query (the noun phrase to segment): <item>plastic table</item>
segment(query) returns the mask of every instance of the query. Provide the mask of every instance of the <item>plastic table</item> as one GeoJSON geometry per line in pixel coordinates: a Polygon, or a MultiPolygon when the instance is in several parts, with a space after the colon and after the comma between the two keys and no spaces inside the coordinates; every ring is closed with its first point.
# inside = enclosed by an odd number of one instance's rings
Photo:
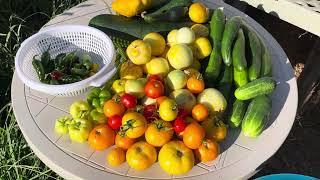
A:
{"type": "MultiPolygon", "coordinates": [[[[227,16],[231,16],[240,15],[261,35],[266,42],[271,52],[273,62],[273,75],[278,83],[276,90],[272,95],[272,112],[268,123],[262,135],[255,139],[246,138],[238,129],[228,131],[227,139],[220,144],[221,150],[219,157],[214,161],[207,163],[199,163],[188,173],[183,175],[175,176],[168,175],[160,168],[157,162],[145,171],[136,171],[132,169],[125,163],[116,168],[111,167],[106,163],[105,158],[109,149],[102,151],[95,151],[89,147],[87,143],[82,144],[71,142],[68,136],[59,136],[54,131],[54,122],[59,116],[67,115],[70,104],[77,99],[85,99],[85,95],[78,97],[55,97],[41,93],[24,85],[15,73],[13,77],[11,94],[14,111],[19,126],[23,134],[29,145],[38,157],[49,167],[63,177],[67,179],[122,179],[133,178],[160,179],[185,178],[192,179],[233,179],[246,178],[251,176],[260,169],[262,164],[277,151],[286,138],[293,124],[297,107],[297,89],[296,82],[290,62],[283,50],[268,32],[251,18],[230,6],[220,1],[203,1],[208,7],[213,8],[223,6],[227,16]]],[[[106,13],[113,13],[110,7],[111,1],[91,0],[83,3],[63,13],[52,20],[44,27],[64,24],[87,24],[91,18],[99,14],[106,13]]]]}

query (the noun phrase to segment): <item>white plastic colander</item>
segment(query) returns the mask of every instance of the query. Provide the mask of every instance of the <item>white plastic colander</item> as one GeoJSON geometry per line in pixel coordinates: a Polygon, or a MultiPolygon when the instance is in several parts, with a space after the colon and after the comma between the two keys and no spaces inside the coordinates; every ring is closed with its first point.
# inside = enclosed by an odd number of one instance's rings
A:
{"type": "Polygon", "coordinates": [[[62,25],[44,29],[35,34],[24,41],[18,51],[15,58],[15,68],[19,77],[26,85],[35,90],[57,96],[75,96],[88,91],[92,87],[98,87],[102,85],[115,74],[116,68],[114,64],[115,52],[113,44],[110,38],[104,33],[94,28],[81,25],[62,25]],[[94,63],[98,63],[100,67],[99,71],[94,75],[81,81],[72,84],[56,85],[51,85],[40,82],[34,69],[32,63],[33,57],[36,55],[40,55],[47,50],[50,45],[50,51],[51,59],[61,53],[66,53],[74,51],[81,53],[85,52],[89,54],[94,63]]]}

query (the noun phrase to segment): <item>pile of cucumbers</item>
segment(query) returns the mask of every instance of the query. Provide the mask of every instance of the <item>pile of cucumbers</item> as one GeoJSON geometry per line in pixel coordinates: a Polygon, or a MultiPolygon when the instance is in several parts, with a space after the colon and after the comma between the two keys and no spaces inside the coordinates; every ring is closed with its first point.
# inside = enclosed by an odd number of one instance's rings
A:
{"type": "Polygon", "coordinates": [[[244,135],[251,137],[256,137],[261,134],[265,126],[268,116],[271,111],[271,100],[268,95],[275,89],[276,83],[272,76],[272,67],[270,54],[268,49],[262,39],[240,16],[229,17],[227,21],[222,8],[217,8],[214,12],[210,22],[210,37],[213,43],[213,50],[211,53],[208,64],[203,72],[206,82],[209,86],[216,87],[225,96],[229,103],[229,109],[226,118],[229,124],[233,128],[241,127],[244,135]]]}

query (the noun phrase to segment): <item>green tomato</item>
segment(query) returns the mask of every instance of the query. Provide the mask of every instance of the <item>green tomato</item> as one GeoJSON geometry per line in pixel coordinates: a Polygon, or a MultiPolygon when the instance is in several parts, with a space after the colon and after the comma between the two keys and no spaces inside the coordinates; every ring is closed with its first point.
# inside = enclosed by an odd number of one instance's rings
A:
{"type": "Polygon", "coordinates": [[[183,71],[179,70],[174,70],[172,71],[167,75],[166,80],[167,85],[171,88],[169,89],[175,90],[184,88],[187,83],[187,76],[183,71]]]}
{"type": "Polygon", "coordinates": [[[95,109],[91,111],[90,114],[92,120],[94,124],[102,124],[106,123],[106,119],[104,114],[102,111],[102,113],[100,112],[96,109],[95,109]]]}
{"type": "Polygon", "coordinates": [[[127,80],[125,84],[125,92],[133,95],[139,98],[141,98],[145,95],[144,88],[146,81],[144,78],[139,78],[141,79],[133,80],[127,80]]]}
{"type": "Polygon", "coordinates": [[[192,109],[196,104],[196,99],[194,95],[188,90],[184,89],[179,89],[174,91],[170,94],[170,98],[174,99],[176,103],[177,103],[179,107],[181,107],[188,112],[191,113],[192,109]]]}
{"type": "Polygon", "coordinates": [[[91,109],[89,104],[86,102],[82,100],[81,100],[74,102],[70,107],[70,113],[73,118],[87,118],[89,114],[91,109]]]}
{"type": "Polygon", "coordinates": [[[72,120],[72,118],[68,116],[65,116],[58,118],[55,123],[55,132],[57,132],[59,134],[67,134],[68,132],[68,127],[72,120]]]}
{"type": "Polygon", "coordinates": [[[74,119],[68,127],[69,135],[70,139],[73,141],[81,143],[87,140],[89,136],[90,132],[92,129],[92,125],[91,121],[90,121],[86,119],[77,118],[75,119],[74,119]]]}

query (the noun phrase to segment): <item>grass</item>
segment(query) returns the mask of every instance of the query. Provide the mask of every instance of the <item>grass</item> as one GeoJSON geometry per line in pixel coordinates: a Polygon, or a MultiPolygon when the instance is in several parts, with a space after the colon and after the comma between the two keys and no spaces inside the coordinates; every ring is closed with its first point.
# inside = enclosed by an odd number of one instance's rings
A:
{"type": "Polygon", "coordinates": [[[85,0],[1,0],[0,13],[0,60],[0,100],[0,179],[9,180],[40,179],[62,179],[42,163],[32,151],[27,144],[18,126],[14,115],[12,109],[10,93],[11,82],[14,70],[14,57],[23,40],[39,30],[44,24],[57,15],[79,3],[85,0]]]}

